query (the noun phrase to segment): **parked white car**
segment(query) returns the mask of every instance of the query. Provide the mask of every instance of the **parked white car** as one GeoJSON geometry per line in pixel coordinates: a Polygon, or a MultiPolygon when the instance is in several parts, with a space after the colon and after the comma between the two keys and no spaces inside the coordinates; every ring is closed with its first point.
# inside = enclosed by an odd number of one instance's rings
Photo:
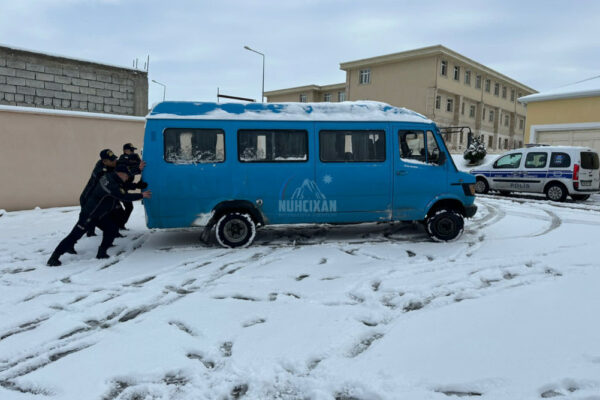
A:
{"type": "Polygon", "coordinates": [[[483,194],[492,189],[504,194],[515,192],[545,193],[548,199],[554,201],[564,201],[569,194],[575,200],[587,200],[591,194],[600,192],[600,170],[598,153],[590,148],[586,147],[556,146],[538,146],[527,148],[523,148],[510,151],[500,156],[490,163],[473,169],[469,172],[476,176],[475,192],[483,194]]]}

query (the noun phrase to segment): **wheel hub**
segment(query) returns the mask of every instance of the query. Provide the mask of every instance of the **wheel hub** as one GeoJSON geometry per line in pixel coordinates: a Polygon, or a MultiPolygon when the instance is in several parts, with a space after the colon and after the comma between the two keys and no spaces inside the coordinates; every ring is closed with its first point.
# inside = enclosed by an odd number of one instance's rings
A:
{"type": "Polygon", "coordinates": [[[561,188],[557,186],[552,186],[548,191],[548,196],[553,200],[557,200],[561,198],[563,193],[561,188]]]}
{"type": "Polygon", "coordinates": [[[223,231],[225,238],[229,241],[235,243],[242,241],[247,235],[248,229],[246,225],[242,221],[236,220],[231,220],[226,222],[223,231]]]}

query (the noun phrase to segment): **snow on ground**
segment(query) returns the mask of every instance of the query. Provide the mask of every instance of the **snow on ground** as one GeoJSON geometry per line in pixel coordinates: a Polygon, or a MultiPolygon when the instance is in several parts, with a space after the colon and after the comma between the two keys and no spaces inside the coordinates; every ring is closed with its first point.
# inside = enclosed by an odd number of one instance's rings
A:
{"type": "Polygon", "coordinates": [[[596,247],[600,230],[600,195],[586,202],[554,204],[530,197],[478,196],[479,213],[467,223],[465,234],[455,243],[433,243],[418,224],[365,224],[354,226],[270,227],[259,231],[254,246],[239,250],[199,246],[197,230],[148,231],[141,208],[137,203],[126,239],[118,239],[109,260],[93,259],[100,238],[83,238],[76,246],[79,254],[62,256],[63,267],[49,268],[44,265],[49,254],[77,219],[78,207],[3,213],[0,222],[0,399],[399,399],[526,399],[545,398],[600,399],[600,290],[600,264],[596,247]]]}

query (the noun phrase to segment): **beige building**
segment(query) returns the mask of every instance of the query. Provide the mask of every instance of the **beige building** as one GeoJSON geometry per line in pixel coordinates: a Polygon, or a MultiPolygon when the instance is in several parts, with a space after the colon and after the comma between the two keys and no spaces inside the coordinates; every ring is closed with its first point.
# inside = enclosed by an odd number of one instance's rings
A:
{"type": "MultiPolygon", "coordinates": [[[[318,86],[314,85],[265,92],[269,102],[298,101],[302,102],[339,101],[333,94],[335,90],[348,100],[376,100],[411,109],[424,115],[436,122],[440,127],[453,126],[469,126],[475,135],[483,136],[489,151],[502,151],[522,146],[524,139],[526,108],[516,100],[536,91],[500,73],[443,46],[437,45],[398,53],[341,63],[339,67],[347,73],[345,85],[318,86]]],[[[467,141],[467,135],[455,135],[448,138],[448,145],[456,151],[465,149],[467,141]]]]}
{"type": "Polygon", "coordinates": [[[527,96],[518,100],[527,104],[528,109],[525,137],[525,143],[536,143],[558,145],[589,146],[600,152],[600,76],[589,79],[556,89],[527,96]]]}

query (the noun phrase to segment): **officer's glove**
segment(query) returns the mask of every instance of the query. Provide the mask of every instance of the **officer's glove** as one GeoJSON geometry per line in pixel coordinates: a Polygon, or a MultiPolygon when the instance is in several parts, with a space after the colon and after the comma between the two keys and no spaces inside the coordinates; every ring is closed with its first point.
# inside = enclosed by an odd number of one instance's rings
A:
{"type": "Polygon", "coordinates": [[[147,183],[143,181],[139,181],[136,186],[138,187],[136,188],[143,190],[147,188],[148,186],[148,184],[147,183]]]}

